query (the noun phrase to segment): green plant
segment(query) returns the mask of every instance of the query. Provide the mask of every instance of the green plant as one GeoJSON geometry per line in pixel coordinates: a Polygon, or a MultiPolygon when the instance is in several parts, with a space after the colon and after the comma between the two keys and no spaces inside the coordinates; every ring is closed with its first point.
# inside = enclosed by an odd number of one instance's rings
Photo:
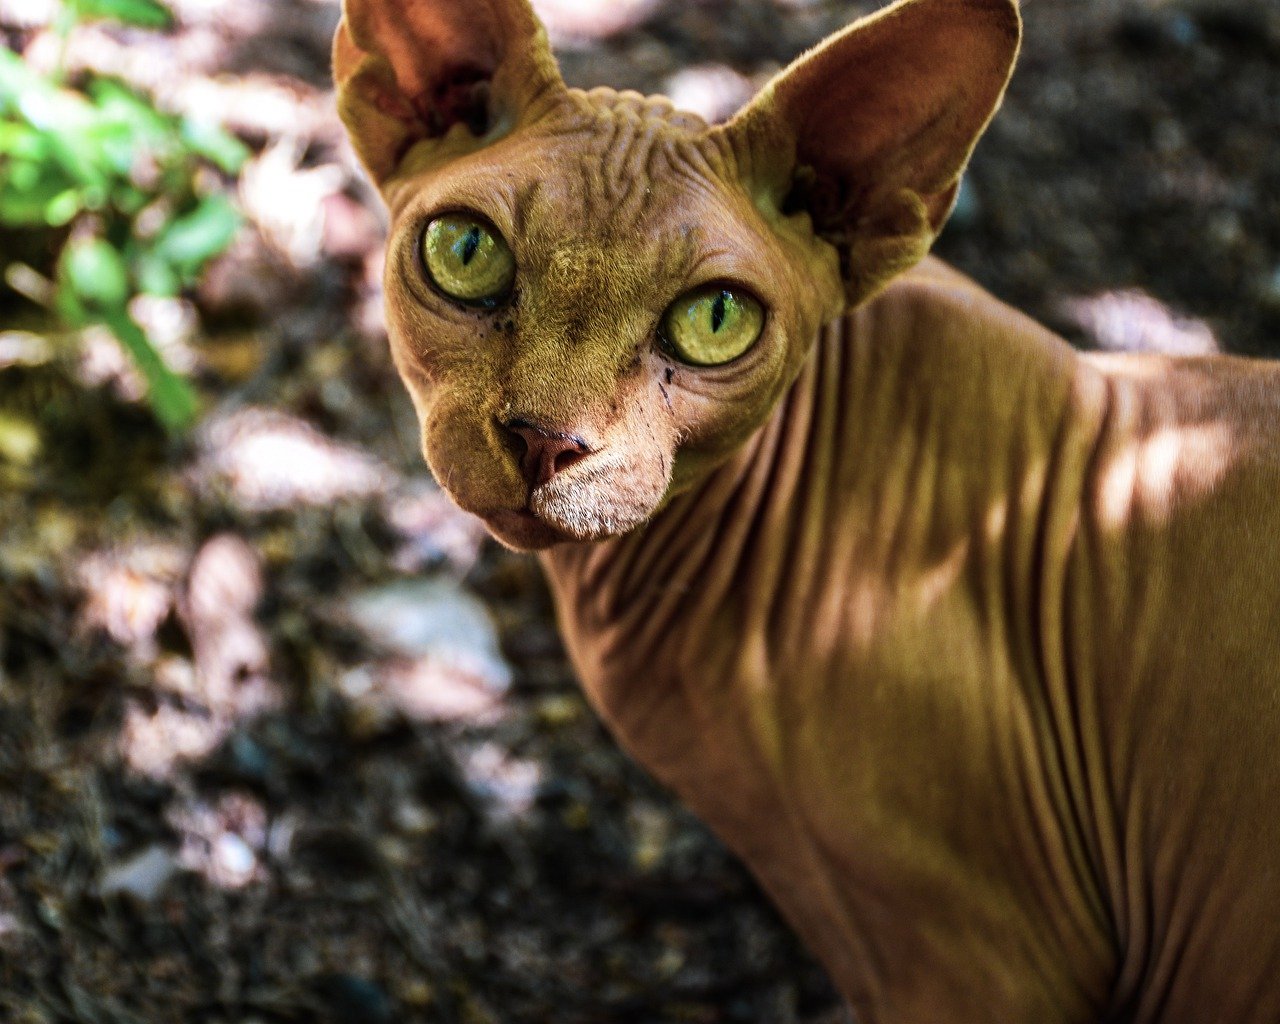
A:
{"type": "MultiPolygon", "coordinates": [[[[243,144],[220,128],[160,111],[152,100],[116,80],[90,76],[74,89],[63,84],[61,70],[47,76],[31,70],[15,53],[0,48],[0,224],[54,231],[63,239],[55,276],[54,307],[70,327],[105,324],[128,350],[147,380],[149,398],[159,420],[176,432],[192,422],[198,406],[191,385],[168,367],[128,309],[137,294],[172,296],[194,283],[206,263],[225,249],[240,226],[240,214],[226,197],[201,186],[212,167],[227,175],[236,175],[248,154],[243,144]]],[[[155,0],[68,0],[58,27],[65,37],[84,19],[107,18],[146,28],[165,28],[172,22],[168,10],[155,0]]]]}

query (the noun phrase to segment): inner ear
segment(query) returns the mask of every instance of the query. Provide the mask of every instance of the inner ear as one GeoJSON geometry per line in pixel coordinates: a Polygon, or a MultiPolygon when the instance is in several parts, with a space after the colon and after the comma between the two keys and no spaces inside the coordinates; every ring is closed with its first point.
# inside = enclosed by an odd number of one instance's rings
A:
{"type": "Polygon", "coordinates": [[[541,27],[527,0],[346,0],[334,47],[334,71],[339,93],[339,111],[363,160],[379,184],[393,171],[409,148],[420,141],[441,138],[459,125],[479,140],[514,126],[542,91],[560,85],[559,73],[541,27]]]}
{"type": "Polygon", "coordinates": [[[809,212],[816,232],[836,247],[845,271],[847,298],[855,302],[924,256],[953,205],[961,176],[978,138],[1001,101],[1018,49],[1021,29],[1016,0],[902,0],[838,33],[786,69],[723,129],[758,193],[769,196],[786,213],[809,212]]]}

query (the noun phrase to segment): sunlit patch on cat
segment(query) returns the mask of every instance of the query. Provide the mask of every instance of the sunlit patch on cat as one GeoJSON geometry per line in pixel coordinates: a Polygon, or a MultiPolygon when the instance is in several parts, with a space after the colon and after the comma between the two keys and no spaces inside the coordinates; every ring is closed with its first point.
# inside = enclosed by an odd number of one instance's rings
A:
{"type": "Polygon", "coordinates": [[[1231,431],[1224,423],[1163,427],[1140,439],[1128,443],[1106,463],[1101,475],[1097,495],[1097,507],[1102,524],[1109,528],[1119,528],[1137,516],[1147,523],[1163,523],[1174,509],[1177,499],[1207,494],[1220,483],[1230,468],[1233,453],[1239,452],[1231,431]]]}
{"type": "Polygon", "coordinates": [[[915,584],[919,611],[924,614],[930,610],[951,591],[960,579],[969,558],[970,550],[970,542],[967,537],[959,542],[940,560],[923,571],[915,584]]]}

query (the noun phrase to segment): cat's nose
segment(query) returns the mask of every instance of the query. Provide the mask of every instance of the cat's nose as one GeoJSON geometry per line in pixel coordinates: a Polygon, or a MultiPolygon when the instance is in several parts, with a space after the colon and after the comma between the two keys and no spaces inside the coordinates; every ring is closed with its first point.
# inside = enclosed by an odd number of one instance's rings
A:
{"type": "Polygon", "coordinates": [[[552,479],[558,473],[570,467],[591,453],[591,448],[583,439],[571,433],[549,429],[522,418],[514,418],[499,424],[512,440],[520,462],[522,474],[531,491],[552,479]]]}

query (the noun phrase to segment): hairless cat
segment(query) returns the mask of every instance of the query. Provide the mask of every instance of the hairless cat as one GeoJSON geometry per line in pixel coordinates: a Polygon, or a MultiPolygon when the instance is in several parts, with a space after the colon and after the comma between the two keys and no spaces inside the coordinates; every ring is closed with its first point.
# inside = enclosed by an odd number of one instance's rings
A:
{"type": "Polygon", "coordinates": [[[541,552],[571,656],[589,697],[625,748],[697,811],[744,860],[825,966],[863,1024],[1280,1022],[1280,366],[1241,359],[1084,355],[926,254],[951,209],[966,160],[1004,93],[1021,37],[1016,0],[901,0],[802,55],[726,125],[712,126],[656,97],[566,88],[528,0],[347,0],[333,53],[342,119],[391,213],[385,292],[393,354],[420,416],[424,453],[442,487],[510,547],[541,552]]]}

